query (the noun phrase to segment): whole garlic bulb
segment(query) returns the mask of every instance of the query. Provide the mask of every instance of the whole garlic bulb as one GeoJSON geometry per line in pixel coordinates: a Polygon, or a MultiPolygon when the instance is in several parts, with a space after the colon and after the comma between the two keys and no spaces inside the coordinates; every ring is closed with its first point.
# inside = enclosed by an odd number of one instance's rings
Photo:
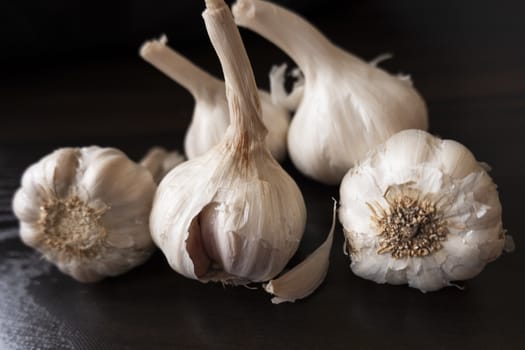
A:
{"type": "Polygon", "coordinates": [[[237,0],[233,8],[236,23],[260,34],[275,44],[288,54],[298,65],[304,75],[304,87],[303,96],[289,128],[288,141],[288,151],[295,166],[306,175],[326,184],[336,184],[340,182],[345,173],[371,149],[381,143],[400,130],[411,128],[427,129],[427,113],[425,103],[407,79],[394,76],[350,54],[335,46],[310,24],[295,14],[276,5],[260,0],[237,0]]]}
{"type": "Polygon", "coordinates": [[[351,268],[356,275],[379,283],[406,284],[424,291],[433,291],[449,285],[452,281],[469,279],[479,274],[487,263],[497,258],[502,252],[506,241],[501,219],[501,207],[496,186],[483,167],[466,147],[452,140],[442,140],[423,131],[405,130],[393,136],[366,159],[348,172],[341,183],[339,218],[344,227],[347,247],[352,259],[351,268]]]}
{"type": "Polygon", "coordinates": [[[156,193],[150,220],[150,227],[153,239],[166,256],[171,267],[186,277],[203,281],[219,281],[236,284],[266,281],[280,273],[296,250],[302,237],[306,221],[306,210],[302,194],[293,180],[272,157],[264,141],[267,131],[260,118],[259,98],[250,64],[238,31],[228,7],[222,0],[206,0],[207,9],[203,15],[211,41],[220,59],[224,74],[231,123],[220,142],[207,152],[180,165],[170,172],[161,182],[156,193]]]}
{"type": "MultiPolygon", "coordinates": [[[[159,40],[153,40],[145,42],[140,49],[140,54],[143,58],[165,74],[186,88],[193,96],[195,100],[195,106],[191,123],[186,133],[184,144],[185,152],[189,159],[203,154],[218,143],[221,139],[229,124],[228,104],[226,99],[224,82],[219,80],[196,66],[181,55],[168,47],[166,36],[162,36],[159,40]]],[[[258,90],[262,108],[262,120],[268,130],[266,142],[273,156],[279,161],[283,161],[286,156],[287,143],[286,143],[290,117],[286,109],[273,103],[269,94],[262,90],[258,90]]]]}
{"type": "MultiPolygon", "coordinates": [[[[92,146],[83,148],[61,148],[46,156],[28,168],[23,175],[21,187],[17,190],[13,202],[13,210],[20,222],[20,232],[23,242],[41,252],[46,259],[53,263],[63,272],[82,282],[95,282],[107,276],[113,276],[123,273],[144,262],[155,249],[149,233],[149,215],[156,186],[152,176],[146,167],[133,162],[123,153],[117,149],[92,146]]],[[[158,163],[145,160],[148,164],[158,163]]],[[[158,149],[155,153],[158,159],[158,149]]]]}

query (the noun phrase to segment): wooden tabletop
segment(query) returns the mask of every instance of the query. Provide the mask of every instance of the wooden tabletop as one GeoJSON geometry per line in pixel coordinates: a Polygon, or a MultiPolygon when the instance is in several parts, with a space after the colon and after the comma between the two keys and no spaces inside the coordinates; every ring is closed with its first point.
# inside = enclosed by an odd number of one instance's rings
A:
{"type": "MultiPolygon", "coordinates": [[[[101,50],[84,57],[79,53],[46,58],[44,63],[11,63],[12,68],[0,81],[0,279],[0,349],[376,349],[437,349],[522,348],[525,337],[525,296],[522,210],[525,196],[525,67],[524,5],[510,2],[394,1],[350,1],[339,10],[337,2],[325,1],[334,10],[310,13],[313,22],[337,44],[368,60],[384,52],[393,52],[395,58],[381,65],[391,72],[409,73],[428,104],[431,133],[460,141],[472,150],[478,159],[492,165],[491,175],[498,186],[503,209],[504,226],[516,241],[517,250],[491,263],[477,278],[463,283],[465,289],[449,288],[425,294],[405,286],[380,285],[358,278],[349,270],[349,258],[343,254],[342,226],[337,226],[328,274],[323,286],[308,299],[291,304],[272,305],[265,291],[188,280],[171,270],[159,251],[145,264],[124,275],[94,284],[81,284],[64,275],[19,240],[17,223],[10,209],[12,196],[26,167],[57,147],[95,144],[118,147],[137,160],[152,144],[181,149],[184,131],[190,121],[193,102],[190,95],[135,56],[140,41],[113,51],[101,50]]],[[[322,242],[330,226],[332,197],[338,198],[338,186],[323,186],[300,175],[289,161],[283,166],[295,178],[304,194],[309,215],[305,237],[290,266],[297,263],[322,242]]],[[[269,43],[246,30],[242,32],[260,86],[268,86],[266,75],[272,64],[291,60],[269,43]]],[[[220,67],[210,45],[204,39],[194,45],[173,46],[211,72],[220,76],[220,67]]],[[[196,13],[195,26],[202,26],[200,15],[196,13]]],[[[177,32],[165,31],[176,39],[177,32]]]]}

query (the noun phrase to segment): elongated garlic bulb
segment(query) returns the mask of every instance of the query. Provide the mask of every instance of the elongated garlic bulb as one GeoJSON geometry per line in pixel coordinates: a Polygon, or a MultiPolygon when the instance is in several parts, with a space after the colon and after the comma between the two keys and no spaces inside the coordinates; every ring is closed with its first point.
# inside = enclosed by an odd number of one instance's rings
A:
{"type": "Polygon", "coordinates": [[[408,81],[394,76],[346,52],[330,43],[322,34],[297,15],[278,6],[259,0],[238,0],[233,8],[236,24],[252,30],[267,38],[291,56],[303,72],[305,81],[303,97],[290,126],[288,137],[288,151],[295,166],[306,175],[324,183],[333,184],[339,183],[345,173],[373,147],[383,142],[398,131],[409,128],[427,129],[427,113],[425,103],[408,81]]]}
{"type": "Polygon", "coordinates": [[[259,98],[250,64],[230,11],[222,0],[206,1],[207,9],[203,15],[210,38],[221,62],[225,78],[227,98],[231,123],[220,142],[204,154],[189,160],[168,173],[160,184],[156,193],[150,220],[150,227],[153,239],[165,255],[172,268],[187,277],[201,281],[219,281],[236,284],[267,281],[281,272],[298,247],[303,234],[306,220],[306,211],[302,194],[293,180],[272,157],[264,141],[267,131],[260,118],[259,98]]]}
{"type": "MultiPolygon", "coordinates": [[[[195,106],[191,123],[187,131],[184,142],[185,152],[189,159],[201,155],[214,146],[220,141],[229,124],[228,105],[226,99],[224,82],[219,80],[196,66],[181,55],[168,47],[166,36],[162,36],[159,40],[154,40],[144,43],[140,50],[140,55],[147,61],[187,89],[193,96],[195,100],[195,106]]],[[[262,120],[268,130],[268,135],[266,139],[267,144],[273,156],[279,161],[283,161],[286,155],[287,141],[287,133],[289,125],[289,115],[286,109],[273,103],[270,96],[266,91],[258,90],[262,108],[262,120]]]]}
{"type": "Polygon", "coordinates": [[[424,291],[432,291],[450,285],[452,281],[469,279],[479,274],[487,263],[495,259],[501,254],[506,241],[501,219],[501,207],[495,185],[482,164],[478,163],[470,151],[458,142],[439,139],[423,131],[407,130],[394,135],[365,160],[348,172],[341,183],[339,218],[344,227],[347,248],[352,260],[351,268],[356,275],[379,283],[406,284],[424,291]]]}
{"type": "Polygon", "coordinates": [[[145,158],[142,166],[133,162],[119,150],[93,146],[82,148],[61,148],[46,156],[26,170],[22,178],[22,183],[13,200],[13,210],[20,222],[20,232],[23,242],[41,252],[45,258],[56,265],[63,272],[82,282],[95,282],[107,276],[113,276],[123,273],[145,261],[155,248],[149,233],[149,216],[156,185],[149,169],[154,169],[157,173],[165,155],[160,149],[156,149],[145,158]]]}

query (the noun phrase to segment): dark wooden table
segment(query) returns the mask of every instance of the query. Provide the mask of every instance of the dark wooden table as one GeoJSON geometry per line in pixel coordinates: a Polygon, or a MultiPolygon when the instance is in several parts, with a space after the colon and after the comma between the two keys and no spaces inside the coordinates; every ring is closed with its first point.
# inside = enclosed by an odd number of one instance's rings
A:
{"type": "MultiPolygon", "coordinates": [[[[402,286],[378,285],[352,275],[342,249],[342,228],[338,225],[326,283],[310,298],[293,304],[271,305],[269,296],[262,291],[200,283],[183,278],[170,269],[160,251],[142,266],[120,277],[107,279],[97,284],[82,285],[63,275],[22,243],[9,205],[24,168],[57,147],[95,144],[119,147],[136,159],[152,144],[181,149],[183,132],[189,121],[193,103],[189,95],[134,56],[136,48],[123,55],[92,54],[89,60],[58,58],[57,63],[14,69],[0,81],[0,326],[0,349],[330,349],[437,349],[522,348],[525,337],[525,283],[522,278],[525,261],[522,245],[525,168],[525,32],[523,24],[523,4],[502,2],[490,2],[357,1],[330,15],[319,15],[315,20],[319,27],[337,43],[367,59],[389,50],[396,58],[382,65],[392,72],[410,73],[429,106],[432,133],[463,142],[478,158],[492,165],[492,175],[499,188],[505,226],[515,239],[517,250],[492,263],[475,279],[465,282],[465,290],[450,288],[427,294],[402,286]]],[[[323,186],[302,177],[289,162],[284,165],[303,190],[309,214],[305,239],[291,265],[302,259],[322,241],[330,224],[331,197],[338,197],[338,188],[323,186]]],[[[283,53],[253,34],[243,31],[259,83],[265,87],[268,67],[286,59],[283,53]]],[[[186,55],[218,74],[218,63],[208,44],[185,49],[186,55]]]]}

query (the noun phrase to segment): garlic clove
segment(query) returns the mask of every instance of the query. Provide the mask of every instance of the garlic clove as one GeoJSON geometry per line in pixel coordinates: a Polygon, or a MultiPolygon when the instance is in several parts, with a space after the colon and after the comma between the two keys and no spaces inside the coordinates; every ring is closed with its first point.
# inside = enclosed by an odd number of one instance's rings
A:
{"type": "Polygon", "coordinates": [[[284,302],[294,302],[299,299],[303,299],[311,294],[321,285],[325,278],[329,267],[329,258],[333,241],[333,235],[335,227],[337,203],[334,201],[332,224],[327,239],[312,253],[303,261],[292,269],[279,277],[270,281],[264,288],[269,293],[276,296],[271,299],[272,303],[277,304],[284,302]]]}
{"type": "MultiPolygon", "coordinates": [[[[189,159],[202,154],[219,143],[229,124],[229,118],[228,105],[226,99],[224,83],[196,66],[181,55],[167,46],[167,38],[164,34],[159,40],[146,41],[141,47],[140,52],[141,57],[191,92],[195,100],[195,107],[191,123],[185,136],[184,145],[185,151],[189,159]]],[[[279,161],[283,161],[286,156],[286,142],[289,123],[289,115],[286,109],[274,104],[267,92],[260,90],[259,92],[262,110],[262,119],[269,132],[266,142],[273,156],[279,161]]]]}
{"type": "Polygon", "coordinates": [[[13,210],[20,222],[20,234],[23,242],[41,252],[43,256],[65,273],[82,282],[95,282],[107,276],[113,276],[123,273],[145,261],[153,251],[154,247],[148,228],[148,219],[154,192],[156,187],[151,174],[143,167],[133,162],[121,152],[115,149],[92,146],[81,148],[64,148],[56,150],[28,168],[23,175],[21,187],[17,191],[13,200],[13,210]]]}
{"type": "Polygon", "coordinates": [[[501,206],[495,184],[467,148],[456,142],[437,138],[423,131],[405,130],[393,136],[346,175],[341,185],[341,206],[339,210],[339,219],[343,225],[346,241],[352,260],[351,270],[359,276],[381,283],[401,284],[406,283],[425,292],[452,285],[452,281],[472,278],[481,272],[487,263],[500,256],[504,248],[506,239],[501,220],[501,206]]]}
{"type": "Polygon", "coordinates": [[[154,181],[158,184],[163,177],[173,168],[181,163],[185,160],[183,156],[179,152],[175,151],[168,152],[164,148],[160,147],[152,147],[146,154],[140,162],[142,166],[149,170],[153,177],[154,181]]]}
{"type": "Polygon", "coordinates": [[[237,24],[252,30],[267,38],[292,57],[304,74],[304,93],[288,131],[288,149],[292,162],[303,174],[327,184],[336,184],[340,182],[345,173],[367,154],[372,149],[400,130],[412,128],[426,129],[428,125],[425,103],[409,82],[392,75],[346,52],[329,42],[320,32],[299,16],[276,5],[260,0],[238,0],[232,8],[237,24]]]}

